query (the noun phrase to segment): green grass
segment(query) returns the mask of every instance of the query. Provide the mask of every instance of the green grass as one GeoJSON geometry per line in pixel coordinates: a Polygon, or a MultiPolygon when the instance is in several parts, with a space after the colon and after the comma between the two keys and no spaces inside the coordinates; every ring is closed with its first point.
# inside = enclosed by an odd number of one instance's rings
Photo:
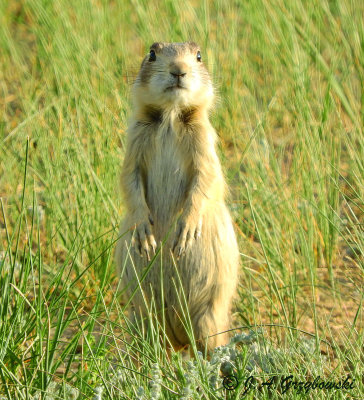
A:
{"type": "Polygon", "coordinates": [[[324,1],[265,0],[245,1],[85,1],[0,0],[0,399],[93,399],[180,398],[207,399],[302,398],[293,388],[282,394],[283,386],[255,388],[245,395],[245,380],[250,374],[264,382],[270,377],[293,375],[299,380],[312,380],[318,376],[328,381],[344,380],[348,374],[355,380],[353,389],[331,391],[315,389],[308,392],[306,398],[363,398],[363,353],[364,147],[364,6],[360,0],[324,1]],[[210,361],[198,354],[188,362],[175,353],[169,361],[158,339],[161,328],[150,316],[152,328],[142,336],[143,327],[132,328],[117,288],[113,257],[118,225],[124,211],[118,186],[130,106],[130,88],[148,46],[155,41],[195,41],[202,45],[202,54],[220,95],[211,119],[220,137],[220,154],[230,190],[229,203],[236,225],[242,264],[238,300],[234,310],[236,333],[243,332],[228,347],[217,350],[210,361]],[[226,374],[234,373],[241,383],[235,391],[224,390],[220,370],[226,374]]]}

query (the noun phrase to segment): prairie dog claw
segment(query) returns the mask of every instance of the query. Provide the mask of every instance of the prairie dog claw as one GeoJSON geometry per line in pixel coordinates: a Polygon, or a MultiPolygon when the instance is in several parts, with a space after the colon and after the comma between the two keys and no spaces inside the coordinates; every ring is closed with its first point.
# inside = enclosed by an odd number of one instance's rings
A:
{"type": "Polygon", "coordinates": [[[176,235],[173,243],[172,250],[177,257],[177,260],[193,243],[193,241],[199,238],[201,234],[202,222],[201,218],[195,223],[191,222],[185,219],[181,219],[177,224],[176,235]]]}
{"type": "Polygon", "coordinates": [[[150,256],[152,253],[155,254],[157,246],[154,236],[152,232],[152,219],[149,215],[148,219],[144,219],[141,223],[136,224],[132,239],[132,244],[138,251],[141,257],[146,256],[149,262],[151,258],[150,256]]]}

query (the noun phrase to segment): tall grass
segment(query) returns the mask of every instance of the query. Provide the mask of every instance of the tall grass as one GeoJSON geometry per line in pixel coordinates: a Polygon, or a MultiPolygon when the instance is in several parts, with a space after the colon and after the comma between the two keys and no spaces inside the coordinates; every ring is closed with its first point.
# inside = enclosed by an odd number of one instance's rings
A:
{"type": "Polygon", "coordinates": [[[285,394],[283,385],[255,387],[245,394],[247,376],[252,375],[264,382],[270,377],[294,375],[296,379],[307,381],[319,376],[327,380],[355,379],[353,390],[309,390],[307,398],[362,398],[363,331],[364,91],[364,5],[358,0],[329,1],[257,0],[248,2],[202,1],[66,1],[16,0],[0,2],[0,393],[1,399],[72,398],[116,399],[155,398],[298,398],[302,395],[292,388],[285,394]],[[179,41],[194,40],[203,47],[202,55],[216,85],[219,98],[211,119],[220,137],[220,154],[230,190],[229,205],[234,216],[241,254],[240,295],[234,310],[235,337],[228,347],[217,349],[209,360],[202,353],[187,361],[179,354],[168,356],[158,340],[163,327],[150,316],[149,330],[144,326],[132,326],[127,308],[121,302],[112,254],[118,237],[117,227],[124,210],[118,187],[120,167],[125,149],[125,131],[130,110],[129,90],[148,46],[155,41],[179,41]],[[229,392],[222,384],[224,374],[237,376],[240,386],[229,392]]]}

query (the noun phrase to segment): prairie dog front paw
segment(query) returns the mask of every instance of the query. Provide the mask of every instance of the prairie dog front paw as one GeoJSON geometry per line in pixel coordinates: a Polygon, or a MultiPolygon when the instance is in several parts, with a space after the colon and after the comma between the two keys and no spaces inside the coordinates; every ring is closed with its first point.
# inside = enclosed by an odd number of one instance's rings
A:
{"type": "Polygon", "coordinates": [[[202,218],[200,217],[196,219],[188,218],[181,217],[181,218],[178,222],[173,245],[172,250],[177,257],[177,259],[192,245],[193,241],[199,238],[201,234],[202,224],[202,218]]]}
{"type": "Polygon", "coordinates": [[[148,261],[150,261],[150,256],[151,252],[155,253],[157,245],[154,236],[152,227],[153,221],[150,215],[150,216],[139,219],[138,218],[139,222],[135,222],[134,231],[132,238],[132,244],[139,252],[142,257],[146,255],[148,261]]]}

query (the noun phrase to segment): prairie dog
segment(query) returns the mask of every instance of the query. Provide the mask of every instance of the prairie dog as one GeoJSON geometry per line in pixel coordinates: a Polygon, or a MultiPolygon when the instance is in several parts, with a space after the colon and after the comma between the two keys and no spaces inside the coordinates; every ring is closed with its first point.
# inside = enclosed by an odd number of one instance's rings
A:
{"type": "Polygon", "coordinates": [[[193,42],[180,43],[154,43],[142,63],[140,71],[133,86],[133,113],[128,129],[127,144],[121,177],[121,183],[127,212],[120,229],[121,237],[116,248],[116,261],[127,299],[138,285],[136,274],[139,280],[158,248],[154,262],[133,298],[132,303],[135,312],[147,317],[147,308],[152,302],[164,323],[167,336],[176,350],[190,343],[184,325],[187,308],[198,348],[205,349],[207,336],[215,335],[208,339],[207,346],[209,350],[227,342],[227,333],[217,334],[228,329],[231,303],[236,291],[239,261],[239,252],[231,218],[225,203],[225,182],[215,148],[216,134],[210,123],[208,113],[213,103],[214,93],[212,82],[203,61],[200,48],[193,42]]]}

